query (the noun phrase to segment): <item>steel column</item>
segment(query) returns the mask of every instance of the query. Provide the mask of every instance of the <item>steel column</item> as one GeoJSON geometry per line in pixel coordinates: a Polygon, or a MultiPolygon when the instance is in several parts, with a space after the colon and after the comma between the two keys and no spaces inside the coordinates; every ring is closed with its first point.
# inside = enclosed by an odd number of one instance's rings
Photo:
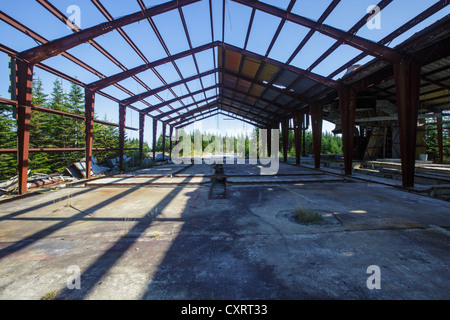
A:
{"type": "Polygon", "coordinates": [[[303,113],[299,111],[298,111],[294,113],[293,124],[294,122],[294,141],[296,160],[296,164],[300,164],[301,153],[302,141],[302,131],[303,113]]]}
{"type": "Polygon", "coordinates": [[[145,119],[145,115],[144,113],[140,113],[139,116],[139,160],[140,166],[141,168],[143,167],[144,153],[143,155],[144,137],[145,119]]]}
{"type": "Polygon", "coordinates": [[[89,179],[91,175],[91,164],[92,154],[93,138],[94,116],[95,96],[95,92],[85,88],[85,149],[86,171],[86,178],[89,179]]]}
{"type": "Polygon", "coordinates": [[[355,121],[356,101],[356,92],[352,87],[344,86],[339,92],[339,100],[342,130],[343,149],[345,174],[350,176],[352,173],[353,147],[354,149],[354,125],[355,121]]]}
{"type": "Polygon", "coordinates": [[[119,157],[120,171],[123,172],[124,170],[124,158],[123,160],[124,154],[125,134],[126,111],[126,106],[122,104],[119,104],[119,157]]]}
{"type": "Polygon", "coordinates": [[[17,76],[18,80],[17,87],[17,98],[18,102],[17,115],[17,144],[18,148],[17,152],[18,174],[19,183],[18,188],[18,194],[25,194],[27,191],[27,180],[29,160],[29,138],[30,130],[31,108],[32,83],[33,77],[33,65],[19,60],[17,62],[17,76]]]}
{"type": "Polygon", "coordinates": [[[403,59],[399,62],[394,64],[394,74],[396,86],[396,93],[398,114],[402,172],[402,179],[403,187],[410,187],[414,186],[414,176],[415,168],[416,148],[417,126],[419,102],[420,84],[421,65],[411,59],[403,59]]]}
{"type": "Polygon", "coordinates": [[[442,164],[443,164],[443,130],[442,117],[438,117],[436,118],[437,126],[437,131],[438,143],[438,147],[439,163],[442,164]]]}
{"type": "Polygon", "coordinates": [[[173,126],[170,126],[169,134],[170,138],[169,147],[170,148],[169,153],[169,159],[172,160],[172,153],[173,143],[172,139],[173,133],[173,126]]]}
{"type": "Polygon", "coordinates": [[[315,168],[320,168],[321,146],[322,135],[323,113],[323,106],[319,104],[314,104],[310,106],[311,119],[312,125],[313,144],[314,156],[314,160],[315,168]]]}
{"type": "Polygon", "coordinates": [[[153,134],[152,141],[153,139],[152,143],[153,157],[153,161],[156,161],[156,143],[157,125],[157,120],[155,119],[153,119],[153,134]]]}
{"type": "Polygon", "coordinates": [[[162,159],[164,162],[165,154],[166,138],[166,125],[167,127],[166,122],[165,124],[163,121],[162,126],[162,156],[163,154],[162,159]]]}
{"type": "Polygon", "coordinates": [[[283,156],[284,162],[287,162],[288,145],[289,133],[289,118],[283,118],[281,121],[282,136],[282,140],[283,156]]]}

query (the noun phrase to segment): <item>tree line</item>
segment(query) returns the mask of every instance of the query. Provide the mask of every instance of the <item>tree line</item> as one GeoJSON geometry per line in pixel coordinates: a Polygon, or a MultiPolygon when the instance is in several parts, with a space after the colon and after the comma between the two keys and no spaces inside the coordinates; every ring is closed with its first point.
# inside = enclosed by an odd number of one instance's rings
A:
{"type": "MultiPolygon", "coordinates": [[[[259,139],[260,131],[258,127],[248,134],[241,133],[236,136],[223,135],[219,135],[208,133],[200,133],[198,130],[187,133],[181,128],[179,132],[180,141],[182,141],[182,137],[186,135],[191,137],[191,155],[194,155],[194,139],[197,134],[202,140],[202,151],[203,153],[208,145],[218,139],[222,139],[221,144],[224,148],[226,152],[230,152],[227,149],[227,141],[233,141],[234,145],[232,150],[237,151],[238,149],[237,145],[238,141],[242,141],[244,144],[245,156],[249,156],[250,152],[250,142],[259,139]]],[[[327,132],[322,134],[321,154],[342,154],[342,138],[331,133],[327,132]]],[[[305,152],[308,156],[313,154],[313,144],[312,133],[309,131],[305,131],[305,152]]],[[[288,151],[288,157],[295,157],[294,134],[293,130],[289,130],[288,151]]],[[[163,137],[159,136],[155,147],[156,152],[162,152],[163,148],[163,137]]],[[[170,138],[166,138],[165,149],[167,155],[170,151],[170,138]]],[[[281,156],[282,154],[282,145],[281,130],[279,136],[279,150],[281,156]]]]}
{"type": "MultiPolygon", "coordinates": [[[[85,148],[85,124],[83,119],[78,119],[35,110],[32,110],[30,122],[30,148],[85,148]]],[[[43,84],[40,78],[34,77],[31,101],[32,105],[70,113],[77,115],[84,116],[84,90],[76,84],[72,83],[69,92],[65,92],[61,80],[57,78],[53,84],[53,88],[50,94],[44,92],[43,84]]],[[[52,174],[64,172],[65,168],[71,164],[81,160],[84,156],[84,151],[79,152],[54,152],[44,153],[30,152],[29,157],[29,167],[31,174],[36,173],[52,174]]],[[[9,149],[17,149],[17,131],[14,107],[0,104],[0,148],[9,149]]],[[[119,131],[117,127],[94,122],[93,135],[93,148],[119,148],[119,131]]],[[[17,174],[17,162],[15,154],[0,154],[0,180],[7,179],[17,174]]],[[[94,156],[99,163],[118,156],[118,151],[95,151],[94,156]]],[[[139,148],[139,139],[131,139],[125,138],[125,148],[139,148]]],[[[125,153],[138,163],[137,152],[127,151],[125,153]]],[[[144,151],[149,151],[148,145],[144,143],[144,151]]],[[[103,121],[109,122],[107,115],[103,116],[103,121]]]]}

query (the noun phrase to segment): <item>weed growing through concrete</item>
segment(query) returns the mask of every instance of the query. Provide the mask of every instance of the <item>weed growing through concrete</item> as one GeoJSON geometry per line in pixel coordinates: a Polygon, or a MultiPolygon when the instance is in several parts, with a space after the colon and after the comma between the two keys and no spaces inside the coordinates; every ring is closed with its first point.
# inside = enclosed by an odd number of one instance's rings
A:
{"type": "Polygon", "coordinates": [[[127,216],[125,216],[121,222],[119,224],[119,229],[121,232],[121,237],[123,238],[127,238],[131,236],[130,234],[130,230],[131,230],[133,225],[135,221],[135,219],[132,219],[127,216]]]}
{"type": "Polygon", "coordinates": [[[51,300],[55,299],[55,296],[56,298],[58,292],[56,290],[52,290],[54,291],[51,291],[47,293],[39,299],[42,300],[51,300]]]}
{"type": "Polygon", "coordinates": [[[319,223],[323,221],[323,218],[321,214],[315,211],[307,209],[305,209],[299,206],[295,209],[294,214],[296,221],[302,224],[315,224],[319,223]]]}

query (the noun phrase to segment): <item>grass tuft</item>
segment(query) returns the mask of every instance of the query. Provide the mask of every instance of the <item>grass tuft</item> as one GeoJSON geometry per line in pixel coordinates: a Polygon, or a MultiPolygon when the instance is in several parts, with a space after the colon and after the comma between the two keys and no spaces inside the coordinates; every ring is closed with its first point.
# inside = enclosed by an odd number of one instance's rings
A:
{"type": "Polygon", "coordinates": [[[58,292],[56,290],[52,290],[54,291],[51,291],[47,293],[39,299],[42,300],[54,300],[56,297],[58,292]]]}
{"type": "Polygon", "coordinates": [[[315,224],[319,223],[323,221],[323,218],[321,214],[315,211],[298,207],[297,207],[294,212],[294,216],[297,222],[301,223],[302,224],[315,224]]]}

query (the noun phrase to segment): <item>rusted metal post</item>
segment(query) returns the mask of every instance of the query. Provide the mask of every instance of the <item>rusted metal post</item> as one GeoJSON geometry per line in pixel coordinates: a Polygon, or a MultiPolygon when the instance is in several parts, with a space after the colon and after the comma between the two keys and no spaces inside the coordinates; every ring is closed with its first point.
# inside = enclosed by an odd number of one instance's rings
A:
{"type": "Polygon", "coordinates": [[[156,143],[157,125],[157,120],[155,119],[153,119],[153,133],[152,142],[153,157],[153,161],[156,161],[156,143]]]}
{"type": "Polygon", "coordinates": [[[18,174],[18,193],[23,194],[27,193],[27,181],[29,158],[29,138],[30,130],[31,108],[32,81],[33,79],[33,65],[22,61],[17,61],[17,76],[18,80],[17,87],[17,98],[18,102],[17,115],[17,144],[18,148],[17,152],[18,174]]]}
{"type": "Polygon", "coordinates": [[[170,136],[169,145],[170,150],[169,151],[169,159],[172,160],[172,155],[173,143],[172,139],[173,133],[173,126],[170,126],[169,135],[170,136]]]}
{"type": "Polygon", "coordinates": [[[419,101],[420,83],[421,65],[411,59],[403,59],[399,62],[394,64],[394,73],[396,88],[396,94],[398,114],[399,130],[402,168],[402,183],[405,188],[414,186],[414,180],[416,149],[417,125],[419,101]]]}
{"type": "Polygon", "coordinates": [[[140,113],[139,116],[139,160],[140,166],[141,168],[143,167],[144,153],[143,155],[144,137],[145,119],[145,115],[144,113],[140,113]]]}
{"type": "Polygon", "coordinates": [[[436,119],[437,125],[437,129],[438,147],[439,163],[442,164],[443,164],[443,132],[442,117],[437,117],[436,119]]]}
{"type": "Polygon", "coordinates": [[[351,175],[352,173],[353,147],[354,149],[354,125],[355,121],[356,101],[356,91],[352,88],[347,86],[343,86],[339,91],[339,100],[342,130],[343,149],[344,161],[345,175],[351,175]]]}
{"type": "Polygon", "coordinates": [[[124,170],[124,154],[125,134],[126,112],[126,106],[122,104],[119,104],[119,157],[120,171],[123,172],[124,170]]]}
{"type": "Polygon", "coordinates": [[[91,162],[92,156],[93,136],[94,118],[95,96],[95,92],[85,88],[85,149],[86,171],[86,177],[88,180],[91,176],[91,162]]]}
{"type": "Polygon", "coordinates": [[[300,111],[296,111],[298,112],[295,112],[293,121],[294,125],[294,141],[296,160],[296,164],[300,164],[301,154],[301,149],[302,145],[301,141],[302,139],[303,115],[300,111]]]}
{"type": "Polygon", "coordinates": [[[282,140],[283,156],[284,162],[287,162],[287,157],[288,149],[287,151],[288,145],[289,131],[288,126],[289,128],[289,118],[283,118],[281,122],[282,130],[282,140]]]}
{"type": "Polygon", "coordinates": [[[322,135],[323,113],[323,106],[318,104],[311,104],[310,108],[312,127],[313,144],[314,156],[314,160],[315,168],[320,168],[321,146],[322,135]]]}
{"type": "Polygon", "coordinates": [[[164,121],[162,124],[162,150],[163,148],[162,153],[162,159],[164,162],[165,156],[166,139],[166,124],[164,121]]]}
{"type": "Polygon", "coordinates": [[[307,124],[307,120],[309,123],[309,115],[308,113],[304,113],[303,115],[304,119],[302,127],[302,156],[305,157],[306,157],[306,131],[308,126],[307,124]]]}

